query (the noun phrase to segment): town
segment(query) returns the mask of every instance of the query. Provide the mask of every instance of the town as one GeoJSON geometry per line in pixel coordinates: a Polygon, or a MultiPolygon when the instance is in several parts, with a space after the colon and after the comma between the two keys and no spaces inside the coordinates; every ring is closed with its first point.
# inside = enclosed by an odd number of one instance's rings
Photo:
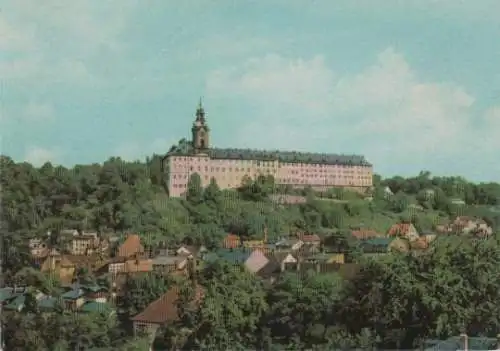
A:
{"type": "Polygon", "coordinates": [[[132,0],[13,0],[2,3],[0,30],[2,97],[0,131],[0,351],[348,351],[353,350],[500,351],[500,0],[463,1],[409,0],[142,1],[132,0]]]}
{"type": "MultiPolygon", "coordinates": [[[[3,239],[4,286],[1,290],[3,336],[7,350],[28,349],[44,350],[52,344],[62,349],[168,350],[173,349],[224,349],[229,345],[247,348],[341,349],[369,347],[427,349],[452,343],[475,345],[489,349],[497,347],[497,339],[482,332],[497,329],[497,263],[500,258],[498,239],[500,224],[500,183],[472,184],[459,177],[432,177],[428,171],[407,179],[400,177],[384,179],[374,173],[367,182],[363,176],[345,175],[335,184],[317,184],[314,172],[297,175],[297,183],[277,182],[272,171],[255,167],[238,175],[239,187],[233,179],[219,188],[217,171],[204,183],[205,174],[192,171],[181,193],[175,187],[179,172],[172,173],[172,157],[180,157],[176,146],[165,156],[155,155],[145,163],[129,163],[113,157],[100,166],[81,166],[72,170],[48,163],[37,169],[28,164],[18,164],[2,156],[2,181],[4,216],[8,234],[3,239]],[[357,182],[342,180],[352,176],[357,182]],[[478,297],[477,290],[487,291],[478,297]]],[[[208,146],[198,149],[200,127],[194,129],[190,152],[182,154],[184,166],[177,164],[177,169],[192,169],[190,157],[211,160],[208,146]]],[[[295,161],[312,169],[316,159],[332,158],[347,173],[356,166],[336,156],[310,154],[310,159],[295,161]]],[[[277,162],[280,154],[267,153],[269,163],[277,162]]],[[[194,125],[199,125],[201,106],[194,125]]],[[[371,164],[362,164],[372,173],[371,164]]]]}

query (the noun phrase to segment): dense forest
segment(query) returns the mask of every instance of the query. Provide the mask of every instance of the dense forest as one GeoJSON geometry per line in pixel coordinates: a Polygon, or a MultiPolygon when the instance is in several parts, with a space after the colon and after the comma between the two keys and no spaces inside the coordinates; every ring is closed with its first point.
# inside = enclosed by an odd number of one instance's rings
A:
{"type": "MultiPolygon", "coordinates": [[[[192,308],[189,302],[193,294],[187,281],[183,282],[185,301],[180,301],[180,320],[164,329],[157,341],[157,349],[245,350],[250,349],[278,350],[387,349],[409,349],[417,347],[424,338],[444,338],[458,334],[464,327],[470,335],[496,336],[500,329],[500,245],[500,183],[474,184],[460,177],[433,177],[428,171],[411,178],[396,177],[385,179],[374,175],[374,189],[365,195],[338,189],[319,194],[310,189],[296,190],[279,186],[269,177],[245,180],[238,190],[220,190],[214,181],[205,189],[201,189],[199,175],[191,176],[186,199],[169,198],[165,187],[160,156],[154,155],[143,162],[126,162],[118,158],[111,158],[102,164],[80,165],[69,168],[47,164],[37,168],[27,163],[17,163],[7,156],[1,156],[2,248],[4,285],[21,281],[47,290],[58,289],[57,284],[31,268],[27,239],[41,237],[50,231],[52,244],[58,246],[58,233],[65,228],[96,231],[103,236],[118,233],[138,233],[147,247],[156,248],[161,241],[173,245],[185,242],[216,248],[228,232],[248,238],[262,239],[265,226],[271,241],[298,230],[317,234],[336,245],[349,247],[350,260],[361,265],[360,273],[351,279],[343,279],[339,274],[285,273],[271,287],[246,271],[218,261],[198,272],[199,282],[205,289],[205,296],[198,308],[192,308]],[[394,222],[411,221],[420,232],[432,232],[439,222],[461,215],[473,216],[485,220],[496,233],[485,239],[455,235],[439,236],[423,255],[396,253],[383,260],[364,260],[350,231],[359,228],[366,228],[385,233],[394,222]],[[294,205],[280,204],[269,199],[272,194],[291,194],[305,196],[306,202],[294,205]],[[387,186],[393,194],[387,195],[387,186]]],[[[126,320],[167,290],[174,282],[151,275],[129,280],[122,314],[114,318],[75,316],[61,309],[49,316],[44,315],[28,302],[22,313],[6,321],[3,332],[8,350],[148,350],[146,338],[132,338],[126,320]]]]}

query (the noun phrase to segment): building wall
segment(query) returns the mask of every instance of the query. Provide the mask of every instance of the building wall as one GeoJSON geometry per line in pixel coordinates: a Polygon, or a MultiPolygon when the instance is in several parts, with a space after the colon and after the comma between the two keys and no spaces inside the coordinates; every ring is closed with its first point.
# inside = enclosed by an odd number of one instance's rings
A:
{"type": "Polygon", "coordinates": [[[189,178],[194,172],[200,175],[203,187],[208,185],[213,176],[221,189],[235,188],[240,186],[244,177],[248,176],[253,179],[260,175],[273,175],[276,184],[287,184],[294,187],[304,187],[308,185],[319,190],[334,187],[341,187],[364,188],[372,186],[372,167],[364,166],[353,166],[294,163],[282,163],[276,161],[212,159],[207,155],[200,154],[191,156],[169,156],[165,162],[168,170],[167,179],[170,196],[179,197],[186,191],[189,178]]]}
{"type": "Polygon", "coordinates": [[[72,242],[72,254],[75,255],[82,255],[86,254],[87,248],[91,247],[93,240],[89,238],[74,238],[72,242]]]}

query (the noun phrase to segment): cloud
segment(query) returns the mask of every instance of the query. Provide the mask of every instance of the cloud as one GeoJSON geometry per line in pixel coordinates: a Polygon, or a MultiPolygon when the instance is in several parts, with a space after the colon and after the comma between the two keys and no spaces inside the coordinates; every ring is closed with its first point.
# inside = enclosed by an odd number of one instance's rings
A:
{"type": "Polygon", "coordinates": [[[350,12],[354,12],[358,14],[368,14],[372,19],[374,15],[381,15],[389,17],[394,16],[394,14],[407,13],[411,12],[414,15],[424,14],[428,18],[430,13],[435,18],[439,18],[443,20],[476,21],[498,23],[498,13],[500,13],[500,3],[496,0],[481,0],[480,2],[455,0],[383,0],[379,1],[369,0],[339,0],[335,1],[325,0],[314,0],[313,5],[302,1],[292,0],[275,0],[283,6],[293,7],[302,13],[313,14],[324,16],[331,16],[332,12],[341,13],[350,12]]]}
{"type": "Polygon", "coordinates": [[[28,105],[24,109],[23,117],[28,120],[33,121],[46,121],[53,120],[55,113],[54,109],[52,105],[48,103],[42,103],[30,101],[28,105]]]}
{"type": "Polygon", "coordinates": [[[111,1],[95,1],[77,0],[69,2],[54,0],[41,1],[31,0],[18,0],[7,3],[0,14],[0,47],[7,53],[0,63],[0,73],[5,80],[29,80],[44,86],[63,83],[94,85],[99,81],[97,72],[92,72],[90,67],[105,54],[119,54],[124,42],[120,37],[130,15],[137,4],[137,0],[111,1]]]}
{"type": "Polygon", "coordinates": [[[467,161],[473,155],[484,160],[495,159],[494,147],[498,146],[497,135],[500,131],[499,113],[497,109],[489,110],[482,119],[482,126],[477,125],[480,118],[473,110],[475,99],[462,87],[452,83],[430,82],[423,81],[411,67],[402,54],[389,47],[381,52],[374,63],[358,74],[350,75],[337,73],[328,66],[324,57],[316,56],[309,59],[292,59],[276,55],[252,58],[238,65],[214,71],[208,75],[206,89],[211,98],[224,100],[240,96],[251,108],[251,117],[239,129],[234,138],[240,146],[263,147],[304,150],[309,149],[326,152],[364,153],[374,164],[385,165],[397,163],[410,164],[413,172],[423,169],[437,168],[445,162],[465,168],[467,161]],[[483,154],[476,156],[473,145],[479,144],[483,154]]]}
{"type": "Polygon", "coordinates": [[[42,165],[47,162],[55,163],[59,161],[61,154],[58,150],[54,148],[50,149],[45,148],[36,146],[30,146],[26,148],[24,159],[25,161],[30,163],[37,167],[43,166],[42,165]]]}
{"type": "Polygon", "coordinates": [[[142,160],[155,154],[164,154],[175,143],[175,139],[168,139],[158,138],[148,143],[143,143],[131,141],[123,144],[119,145],[113,150],[112,155],[119,157],[125,160],[130,161],[142,160]]]}

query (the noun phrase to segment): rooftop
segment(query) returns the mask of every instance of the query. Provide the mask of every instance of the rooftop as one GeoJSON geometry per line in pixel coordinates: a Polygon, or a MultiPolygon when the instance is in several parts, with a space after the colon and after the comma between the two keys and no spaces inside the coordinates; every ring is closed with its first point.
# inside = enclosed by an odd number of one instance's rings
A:
{"type": "MultiPolygon", "coordinates": [[[[160,324],[166,323],[168,321],[174,321],[178,319],[177,301],[179,294],[179,287],[173,287],[158,299],[147,306],[142,312],[131,318],[132,321],[136,321],[160,324]]],[[[196,301],[200,301],[203,292],[201,286],[197,285],[196,288],[196,301]]]]}
{"type": "Polygon", "coordinates": [[[130,234],[126,239],[119,248],[117,254],[117,256],[122,257],[128,257],[134,255],[135,253],[142,252],[143,248],[141,244],[141,241],[139,236],[135,234],[130,234]]]}
{"type": "Polygon", "coordinates": [[[62,298],[66,300],[75,300],[83,296],[84,294],[83,290],[81,289],[73,289],[61,295],[61,299],[62,298]]]}
{"type": "Polygon", "coordinates": [[[93,301],[89,301],[82,305],[80,311],[90,313],[99,312],[110,312],[111,308],[109,304],[107,303],[93,301]]]}
{"type": "Polygon", "coordinates": [[[253,250],[241,248],[236,248],[234,249],[220,249],[214,252],[212,252],[206,255],[206,260],[210,262],[215,260],[219,258],[233,264],[241,264],[245,262],[250,256],[253,250]]]}
{"type": "MultiPolygon", "coordinates": [[[[334,154],[311,153],[291,151],[269,150],[238,149],[236,148],[211,148],[207,150],[208,156],[213,159],[253,160],[268,161],[277,161],[285,163],[307,163],[314,164],[337,165],[362,166],[372,166],[365,158],[364,156],[358,155],[334,154]]],[[[184,156],[188,156],[193,155],[193,149],[191,143],[183,139],[176,145],[172,146],[167,156],[173,155],[184,156]]]]}

